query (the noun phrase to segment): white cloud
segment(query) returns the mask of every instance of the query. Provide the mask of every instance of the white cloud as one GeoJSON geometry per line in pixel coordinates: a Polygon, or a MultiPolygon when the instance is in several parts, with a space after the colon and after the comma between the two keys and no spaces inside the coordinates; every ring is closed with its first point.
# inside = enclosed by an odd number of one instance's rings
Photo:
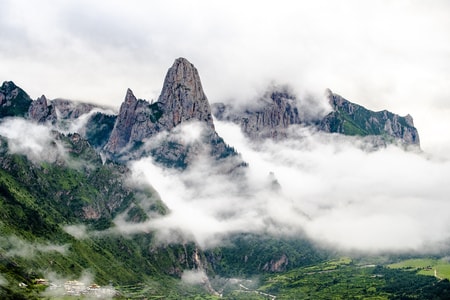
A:
{"type": "Polygon", "coordinates": [[[202,270],[184,270],[181,277],[181,280],[185,283],[193,285],[198,284],[204,284],[208,281],[208,277],[204,271],[202,270]]]}
{"type": "Polygon", "coordinates": [[[368,3],[354,0],[336,1],[261,1],[257,3],[237,1],[126,1],[61,1],[45,0],[35,4],[20,0],[2,2],[0,37],[4,43],[0,50],[0,80],[13,80],[35,97],[45,93],[51,98],[62,97],[93,101],[118,107],[128,87],[132,88],[140,98],[157,99],[167,69],[178,56],[185,56],[199,68],[206,94],[213,103],[233,98],[243,102],[251,99],[273,81],[294,86],[297,91],[321,94],[325,88],[329,88],[345,97],[375,110],[387,109],[404,115],[408,113],[412,114],[420,131],[424,149],[446,155],[450,140],[444,133],[449,129],[450,93],[447,87],[450,78],[448,57],[450,52],[450,14],[449,3],[444,0],[435,0],[432,4],[421,1],[394,1],[383,0],[368,3]]]}
{"type": "Polygon", "coordinates": [[[12,118],[1,121],[0,125],[0,135],[6,138],[8,142],[8,147],[10,152],[16,154],[21,154],[26,155],[28,159],[35,162],[38,161],[44,161],[53,162],[59,159],[66,159],[66,154],[63,145],[55,139],[54,135],[51,131],[51,128],[45,125],[39,125],[21,118],[12,118]]]}
{"type": "Polygon", "coordinates": [[[1,274],[0,275],[0,286],[3,286],[4,287],[8,285],[8,282],[6,278],[1,274]]]}
{"type": "Polygon", "coordinates": [[[88,237],[88,234],[86,225],[81,225],[67,225],[63,227],[63,229],[64,231],[72,236],[77,239],[83,239],[88,237]]]}
{"type": "Polygon", "coordinates": [[[364,151],[363,142],[355,138],[315,132],[299,127],[294,130],[295,138],[277,142],[269,141],[255,145],[243,137],[237,126],[216,121],[218,132],[239,150],[249,165],[245,178],[234,179],[224,175],[213,173],[213,162],[202,159],[196,162],[185,172],[163,169],[154,165],[150,159],[143,159],[130,165],[133,172],[141,180],[145,179],[154,186],[171,211],[169,215],[140,224],[116,223],[119,228],[123,227],[126,234],[143,231],[156,230],[161,241],[176,242],[190,239],[207,248],[223,243],[228,235],[240,232],[255,232],[296,237],[300,232],[320,244],[340,249],[370,252],[387,251],[404,252],[408,251],[437,252],[450,240],[448,211],[450,206],[447,196],[450,192],[446,179],[450,174],[450,162],[432,159],[421,153],[407,152],[394,146],[370,152],[364,151]],[[280,190],[272,185],[274,178],[279,182],[280,190]]]}
{"type": "MultiPolygon", "coordinates": [[[[211,102],[228,101],[250,101],[272,82],[291,84],[300,96],[307,94],[321,95],[327,87],[348,99],[374,110],[386,109],[403,115],[410,113],[414,118],[425,151],[441,158],[436,160],[390,148],[368,154],[353,146],[356,140],[331,137],[299,130],[300,140],[277,143],[268,142],[256,148],[245,140],[236,129],[224,127],[220,134],[249,161],[248,189],[244,195],[235,182],[208,172],[209,161],[201,161],[186,174],[178,174],[156,168],[148,159],[135,164],[155,187],[172,210],[172,214],[147,225],[162,230],[180,229],[205,245],[213,244],[228,232],[268,230],[287,232],[302,229],[314,238],[346,248],[371,249],[420,249],[422,244],[435,244],[447,238],[448,219],[448,184],[450,139],[449,135],[450,93],[448,86],[450,79],[450,9],[447,1],[359,1],[248,1],[126,1],[41,1],[37,4],[16,0],[2,3],[0,36],[5,42],[0,48],[0,79],[13,80],[35,97],[44,93],[53,98],[58,96],[99,102],[105,105],[119,106],[128,87],[132,88],[140,98],[157,99],[167,69],[176,57],[185,56],[199,69],[205,91],[211,102]],[[268,175],[272,170],[283,189],[276,194],[266,188],[268,175]]],[[[40,142],[31,138],[29,146],[18,149],[35,156],[40,155],[40,142]]]]}
{"type": "Polygon", "coordinates": [[[11,257],[32,258],[38,253],[57,252],[63,255],[67,253],[68,248],[68,244],[62,245],[57,245],[45,243],[32,243],[24,240],[13,235],[0,238],[1,245],[0,247],[4,252],[6,257],[11,257]]]}

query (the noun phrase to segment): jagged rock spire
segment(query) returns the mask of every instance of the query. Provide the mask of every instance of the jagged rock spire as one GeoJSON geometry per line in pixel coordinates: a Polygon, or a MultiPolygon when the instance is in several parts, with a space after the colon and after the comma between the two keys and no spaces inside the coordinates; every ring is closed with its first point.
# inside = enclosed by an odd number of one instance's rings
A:
{"type": "Polygon", "coordinates": [[[210,105],[204,92],[202,86],[198,72],[194,65],[184,58],[177,58],[167,73],[161,94],[158,100],[164,108],[165,115],[160,122],[164,124],[169,128],[173,127],[184,121],[192,119],[207,122],[210,127],[214,128],[210,105]]]}
{"type": "Polygon", "coordinates": [[[36,100],[32,102],[28,111],[29,118],[36,121],[40,123],[43,123],[47,121],[55,121],[57,117],[56,116],[56,112],[54,107],[48,105],[48,101],[45,95],[43,95],[36,100]]]}
{"type": "Polygon", "coordinates": [[[214,126],[211,111],[210,105],[202,87],[197,69],[188,61],[184,58],[178,58],[167,72],[161,94],[157,102],[151,104],[144,100],[137,100],[130,89],[128,89],[125,99],[121,106],[120,111],[113,130],[105,149],[108,152],[116,154],[120,152],[127,146],[141,142],[155,134],[164,130],[170,130],[184,121],[195,120],[206,122],[208,127],[214,130],[214,126]]]}
{"type": "Polygon", "coordinates": [[[134,95],[131,89],[128,89],[123,103],[122,104],[114,127],[108,142],[105,148],[106,151],[115,153],[116,152],[127,145],[130,140],[134,124],[136,120],[137,111],[137,107],[138,101],[134,95]]]}

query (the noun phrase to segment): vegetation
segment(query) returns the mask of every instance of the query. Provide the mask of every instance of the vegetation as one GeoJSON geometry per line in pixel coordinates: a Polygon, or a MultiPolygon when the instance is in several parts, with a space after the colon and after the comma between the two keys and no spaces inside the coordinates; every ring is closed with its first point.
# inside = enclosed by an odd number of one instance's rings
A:
{"type": "Polygon", "coordinates": [[[89,120],[86,125],[86,138],[93,147],[99,149],[105,146],[112,131],[116,120],[117,116],[111,115],[107,115],[100,113],[95,113],[89,120]]]}
{"type": "MultiPolygon", "coordinates": [[[[101,285],[112,284],[116,287],[140,284],[155,287],[145,289],[147,295],[165,295],[170,294],[179,299],[188,290],[178,284],[182,269],[194,267],[192,263],[185,253],[194,253],[195,245],[155,245],[153,234],[143,233],[127,237],[115,233],[113,219],[120,214],[126,214],[126,218],[133,222],[142,222],[155,215],[167,213],[167,209],[150,187],[130,188],[124,182],[128,171],[124,166],[113,164],[103,164],[93,149],[76,135],[64,136],[57,134],[56,138],[63,142],[68,151],[69,156],[54,163],[46,162],[31,162],[25,156],[7,153],[7,142],[0,138],[0,299],[31,299],[39,297],[44,288],[33,283],[36,278],[52,278],[58,280],[78,279],[86,272],[92,275],[92,280],[101,285]],[[74,228],[78,233],[64,229],[68,226],[74,228]],[[141,205],[141,201],[147,201],[145,205],[141,205]]],[[[196,287],[197,290],[203,291],[202,287],[196,287]]]]}
{"type": "Polygon", "coordinates": [[[31,98],[29,97],[27,93],[20,88],[16,86],[13,82],[4,82],[0,89],[0,98],[2,99],[0,102],[0,118],[6,117],[19,116],[25,116],[28,112],[28,110],[32,102],[31,98]]]}
{"type": "Polygon", "coordinates": [[[419,275],[415,272],[411,272],[374,265],[361,265],[347,259],[339,260],[333,260],[307,267],[299,268],[282,274],[266,276],[262,281],[262,286],[257,290],[276,295],[277,299],[448,299],[450,295],[450,284],[448,280],[438,280],[430,276],[419,275]]]}
{"type": "Polygon", "coordinates": [[[216,249],[209,255],[214,258],[213,263],[213,267],[217,272],[223,276],[234,277],[248,277],[267,272],[282,272],[296,267],[314,264],[328,258],[330,254],[326,251],[316,248],[307,240],[301,237],[297,239],[279,238],[275,238],[268,236],[249,234],[240,234],[231,238],[230,242],[231,246],[221,247],[216,249]]]}
{"type": "Polygon", "coordinates": [[[395,263],[389,265],[388,267],[394,269],[410,270],[411,271],[418,272],[418,274],[433,276],[437,277],[439,279],[446,279],[450,280],[450,263],[447,259],[427,258],[418,258],[416,259],[409,259],[405,260],[395,263]]]}

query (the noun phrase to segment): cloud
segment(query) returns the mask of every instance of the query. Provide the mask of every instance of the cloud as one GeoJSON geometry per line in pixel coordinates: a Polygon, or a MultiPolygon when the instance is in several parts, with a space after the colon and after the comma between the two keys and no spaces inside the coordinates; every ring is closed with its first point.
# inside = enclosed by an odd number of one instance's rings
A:
{"type": "Polygon", "coordinates": [[[369,3],[353,0],[334,2],[324,0],[314,1],[259,1],[256,10],[253,2],[195,0],[193,4],[182,1],[110,1],[58,1],[44,0],[35,5],[22,0],[3,1],[0,22],[4,47],[0,46],[1,78],[19,83],[35,98],[42,94],[86,100],[118,107],[128,86],[141,98],[157,99],[167,69],[177,57],[184,56],[193,62],[200,72],[206,93],[212,102],[222,102],[231,99],[242,102],[251,100],[272,81],[293,86],[299,91],[321,95],[326,87],[373,110],[388,109],[403,115],[412,114],[422,135],[422,145],[430,152],[437,148],[444,156],[449,147],[439,147],[442,143],[450,144],[450,139],[439,133],[448,131],[449,125],[447,116],[450,109],[450,93],[448,88],[450,43],[449,39],[450,17],[449,3],[444,0],[435,0],[432,5],[419,0],[395,2],[384,0],[369,3]]]}
{"type": "MultiPolygon", "coordinates": [[[[385,0],[368,3],[354,0],[338,1],[259,1],[256,10],[253,2],[221,1],[170,2],[114,1],[92,3],[85,1],[40,1],[39,5],[17,0],[4,2],[7,9],[0,11],[1,36],[7,43],[0,47],[0,78],[13,80],[35,97],[42,94],[94,101],[106,105],[119,106],[127,87],[131,87],[140,98],[157,99],[167,69],[176,57],[185,56],[199,69],[205,91],[211,102],[235,101],[244,102],[253,101],[272,81],[292,86],[301,99],[306,95],[316,95],[319,99],[327,87],[350,100],[373,110],[387,109],[402,115],[411,114],[419,131],[423,150],[440,160],[430,159],[422,155],[405,153],[392,147],[368,154],[352,144],[362,143],[353,139],[341,139],[300,130],[300,140],[252,145],[234,129],[226,127],[221,134],[227,143],[239,150],[250,163],[245,190],[233,181],[210,172],[212,165],[208,160],[199,161],[186,173],[180,174],[158,168],[149,160],[143,160],[133,166],[136,172],[139,168],[172,210],[172,214],[148,224],[147,228],[158,228],[159,232],[180,230],[207,245],[221,241],[223,235],[242,230],[257,231],[291,232],[301,229],[317,240],[347,248],[366,249],[421,249],[423,244],[434,245],[446,239],[448,205],[445,200],[450,144],[449,130],[450,92],[449,88],[450,12],[448,0],[436,0],[431,4],[420,1],[393,2],[385,0]],[[271,170],[282,187],[278,192],[267,188],[271,170]],[[392,241],[382,237],[392,228],[392,241]]],[[[40,154],[37,141],[23,151],[35,156],[40,154]]]]}
{"type": "Polygon", "coordinates": [[[12,118],[1,121],[0,125],[0,135],[7,139],[9,151],[14,154],[19,154],[26,155],[28,159],[35,162],[40,161],[54,162],[58,159],[64,159],[66,156],[63,145],[54,138],[54,134],[51,132],[51,128],[44,125],[39,125],[29,121],[19,118],[12,118]]]}
{"type": "Polygon", "coordinates": [[[78,225],[67,225],[63,227],[63,229],[64,231],[72,236],[77,239],[83,239],[88,237],[87,226],[82,224],[78,225]]]}
{"type": "Polygon", "coordinates": [[[3,254],[7,257],[33,258],[37,253],[57,252],[63,255],[65,255],[68,249],[68,245],[57,245],[45,243],[31,243],[27,241],[21,239],[13,235],[5,237],[0,237],[1,249],[6,252],[3,254]]]}
{"type": "Polygon", "coordinates": [[[8,282],[6,278],[1,274],[0,275],[0,286],[4,287],[8,285],[8,282]]]}
{"type": "Polygon", "coordinates": [[[292,128],[291,139],[275,142],[270,140],[260,143],[253,143],[243,137],[238,126],[216,121],[216,127],[221,135],[241,152],[244,160],[249,163],[245,177],[234,178],[214,172],[214,162],[203,158],[199,159],[185,173],[158,167],[148,158],[133,163],[129,166],[135,176],[152,184],[171,211],[168,215],[139,224],[116,223],[118,228],[123,228],[123,234],[156,230],[157,237],[164,242],[179,242],[189,239],[206,248],[223,244],[229,235],[244,232],[262,233],[277,236],[306,236],[321,245],[347,251],[378,252],[415,252],[437,253],[448,248],[450,222],[448,216],[450,205],[447,196],[450,192],[446,179],[450,174],[450,162],[435,159],[422,153],[408,152],[393,146],[374,151],[366,151],[365,141],[357,138],[317,132],[301,127],[292,128]]]}
{"type": "Polygon", "coordinates": [[[85,134],[85,128],[87,124],[92,116],[98,113],[109,115],[117,115],[117,112],[110,109],[97,108],[93,108],[92,110],[87,113],[85,113],[74,119],[71,119],[69,123],[67,120],[62,119],[58,116],[60,122],[55,125],[55,129],[65,134],[76,133],[85,134]]]}
{"type": "Polygon", "coordinates": [[[204,271],[202,270],[184,270],[181,277],[182,282],[193,285],[204,284],[208,281],[208,277],[204,271]]]}

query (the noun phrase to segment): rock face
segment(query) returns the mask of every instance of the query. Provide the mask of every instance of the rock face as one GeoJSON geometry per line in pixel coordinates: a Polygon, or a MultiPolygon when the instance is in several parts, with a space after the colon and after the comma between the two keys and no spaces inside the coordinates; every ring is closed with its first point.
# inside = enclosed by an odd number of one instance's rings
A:
{"type": "Polygon", "coordinates": [[[59,120],[76,119],[82,115],[90,112],[90,111],[96,107],[93,104],[81,103],[63,99],[48,100],[44,95],[39,98],[31,103],[28,113],[29,118],[40,123],[48,122],[54,124],[59,120]]]}
{"type": "Polygon", "coordinates": [[[412,117],[408,115],[404,117],[392,113],[386,110],[375,112],[369,110],[359,105],[355,104],[328,90],[328,96],[329,102],[333,109],[320,123],[320,129],[324,131],[344,134],[348,135],[371,136],[381,136],[385,142],[399,142],[406,145],[420,145],[419,135],[417,130],[414,126],[412,117]]]}
{"type": "Polygon", "coordinates": [[[96,106],[88,103],[84,103],[63,99],[55,99],[50,102],[55,108],[59,119],[75,119],[79,117],[84,114],[86,114],[93,110],[96,106]]]}
{"type": "Polygon", "coordinates": [[[25,117],[27,113],[32,101],[30,97],[20,88],[15,85],[13,81],[5,81],[0,88],[0,117],[15,117],[13,116],[21,117],[25,117]]]}
{"type": "Polygon", "coordinates": [[[29,109],[28,114],[29,114],[29,118],[36,121],[40,123],[43,123],[49,121],[53,123],[57,120],[57,117],[55,107],[52,105],[49,106],[46,98],[43,94],[41,97],[34,101],[32,103],[29,109]]]}
{"type": "Polygon", "coordinates": [[[215,117],[220,120],[231,121],[240,125],[243,132],[248,136],[252,138],[281,138],[286,137],[286,130],[290,125],[301,123],[295,97],[284,91],[273,91],[266,97],[259,99],[256,107],[252,109],[246,109],[242,112],[233,112],[231,107],[221,103],[217,104],[213,104],[212,108],[215,117]]]}
{"type": "Polygon", "coordinates": [[[178,58],[167,72],[161,94],[157,102],[151,103],[136,98],[132,91],[128,89],[110,137],[104,148],[105,152],[113,158],[120,160],[137,157],[148,154],[154,156],[156,160],[170,166],[185,167],[192,156],[202,148],[201,144],[207,144],[211,155],[220,158],[235,154],[235,150],[227,146],[215,131],[210,106],[207,98],[203,91],[197,69],[184,58],[178,58]],[[169,135],[158,142],[157,146],[146,148],[141,146],[150,138],[164,132],[170,133],[179,125],[197,122],[202,126],[201,143],[187,145],[182,138],[169,135]]]}
{"type": "Polygon", "coordinates": [[[322,131],[347,135],[369,136],[376,137],[376,144],[383,144],[397,142],[406,145],[420,145],[418,131],[414,126],[412,116],[402,117],[385,110],[380,112],[371,111],[359,105],[355,104],[328,90],[327,94],[332,110],[329,114],[322,118],[314,121],[301,119],[301,109],[296,102],[295,97],[286,92],[273,91],[270,96],[260,100],[256,108],[248,108],[242,111],[237,111],[233,107],[222,104],[213,104],[213,112],[215,117],[220,120],[230,121],[240,125],[242,131],[249,137],[254,139],[267,138],[277,139],[286,137],[288,127],[295,124],[302,124],[306,126],[313,126],[322,131]]]}
{"type": "Polygon", "coordinates": [[[210,106],[207,98],[203,90],[198,72],[196,68],[184,58],[180,58],[175,61],[173,65],[168,71],[166,76],[161,94],[158,100],[164,113],[159,121],[165,129],[171,129],[182,122],[194,119],[206,123],[209,128],[214,129],[213,121],[210,106]]]}

